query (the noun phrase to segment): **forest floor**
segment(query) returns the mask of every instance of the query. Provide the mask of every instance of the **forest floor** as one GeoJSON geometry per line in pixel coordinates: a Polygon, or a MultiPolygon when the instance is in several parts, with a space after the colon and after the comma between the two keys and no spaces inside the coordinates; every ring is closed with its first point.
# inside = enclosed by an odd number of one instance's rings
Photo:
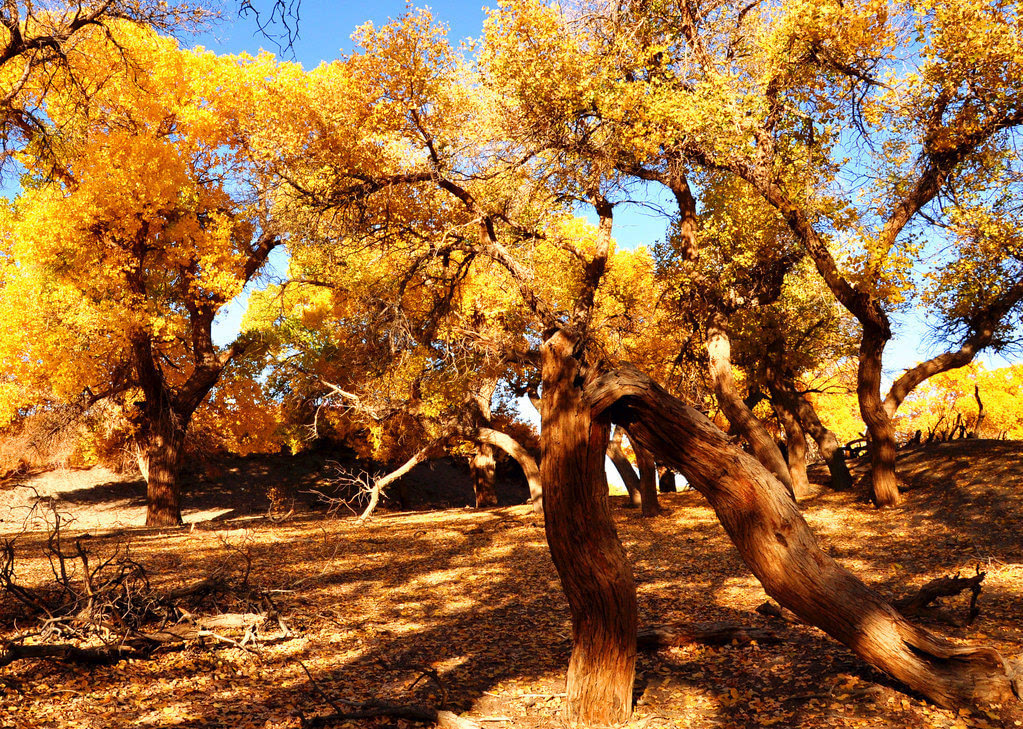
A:
{"type": "MultiPolygon", "coordinates": [[[[448,709],[496,729],[556,727],[571,645],[568,611],[544,541],[543,521],[526,506],[382,513],[364,526],[305,507],[280,520],[263,517],[252,493],[238,495],[244,506],[224,512],[231,488],[214,498],[194,488],[185,509],[197,523],[166,530],[126,529],[123,522],[142,494],[105,475],[92,491],[85,477],[42,503],[76,519],[63,530],[66,553],[79,535],[92,565],[120,550],[146,569],[146,594],[165,594],[214,575],[231,589],[212,590],[189,605],[193,614],[260,612],[272,601],[293,634],[287,637],[276,622],[243,648],[210,635],[140,658],[97,667],[25,658],[0,669],[0,728],[205,727],[283,729],[371,700],[448,709]]],[[[618,531],[633,563],[639,593],[641,625],[691,626],[724,622],[770,630],[779,642],[679,647],[639,654],[635,692],[636,727],[986,727],[992,721],[984,714],[943,711],[904,691],[815,628],[764,617],[754,610],[767,599],[701,497],[688,491],[660,497],[670,514],[647,520],[615,498],[618,531]]],[[[899,453],[906,500],[899,508],[878,512],[857,494],[821,491],[800,505],[827,552],[877,590],[894,598],[909,594],[933,578],[986,571],[976,620],[966,623],[968,594],[951,600],[919,622],[955,640],[990,644],[1012,659],[1023,653],[1023,443],[964,441],[899,453]]],[[[13,539],[16,581],[43,594],[53,582],[45,531],[24,531],[13,539]]],[[[9,592],[0,592],[0,640],[38,627],[9,592]]],[[[293,479],[266,466],[282,491],[298,494],[319,478],[317,468],[297,469],[293,479]]],[[[374,718],[322,724],[349,727],[420,727],[406,719],[374,718]]],[[[15,486],[0,487],[0,502],[14,504],[15,486]]],[[[241,632],[217,634],[240,642],[241,632]]],[[[0,526],[12,532],[12,514],[0,526]]]]}

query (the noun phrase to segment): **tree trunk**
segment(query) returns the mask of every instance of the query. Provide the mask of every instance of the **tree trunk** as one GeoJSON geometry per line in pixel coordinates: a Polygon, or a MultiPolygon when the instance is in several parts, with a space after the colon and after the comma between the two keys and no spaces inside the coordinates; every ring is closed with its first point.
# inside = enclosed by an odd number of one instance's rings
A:
{"type": "Polygon", "coordinates": [[[806,468],[806,442],[803,430],[795,414],[781,403],[776,401],[772,404],[779,420],[782,424],[786,437],[787,462],[794,495],[797,499],[804,498],[810,494],[810,488],[806,468]]]}
{"type": "MultiPolygon", "coordinates": [[[[476,508],[484,508],[498,506],[495,482],[496,476],[496,462],[494,456],[494,449],[491,444],[477,440],[474,458],[469,462],[473,482],[476,508]]],[[[492,415],[491,405],[497,385],[497,379],[489,378],[480,382],[472,395],[476,408],[476,428],[489,427],[492,415]]]]}
{"type": "Polygon", "coordinates": [[[640,480],[622,447],[622,438],[624,431],[620,428],[616,428],[608,446],[607,454],[621,477],[629,495],[629,507],[640,507],[642,503],[642,494],[640,488],[640,480]]]}
{"type": "Polygon", "coordinates": [[[629,368],[602,376],[587,388],[595,419],[608,414],[614,422],[626,424],[631,434],[660,461],[678,470],[707,498],[740,554],[770,596],[802,618],[847,645],[857,655],[943,707],[1002,705],[1000,711],[1019,718],[1019,704],[1014,694],[1012,674],[1001,655],[988,647],[960,647],[908,622],[881,597],[822,551],[805,521],[783,487],[757,461],[733,446],[722,432],[702,414],[673,397],[637,369],[629,368]]]}
{"type": "Polygon", "coordinates": [[[782,403],[786,408],[795,413],[803,429],[814,439],[831,475],[831,489],[838,491],[844,491],[853,487],[852,478],[845,460],[841,445],[834,433],[822,424],[813,406],[805,396],[796,391],[792,383],[770,373],[768,383],[772,399],[782,403]]]}
{"type": "Polygon", "coordinates": [[[541,416],[541,470],[544,493],[546,536],[569,605],[573,629],[573,650],[568,671],[564,718],[570,727],[617,726],[630,718],[636,654],[637,614],[636,592],[632,572],[616,532],[609,507],[604,460],[611,429],[606,417],[593,418],[581,388],[582,375],[580,363],[573,357],[574,342],[562,331],[556,332],[542,347],[543,394],[541,416]]]}
{"type": "Polygon", "coordinates": [[[735,389],[730,358],[730,342],[726,329],[726,321],[722,315],[715,314],[709,320],[707,330],[707,345],[710,376],[719,405],[729,422],[750,445],[756,458],[768,468],[791,493],[793,489],[787,465],[776,443],[763,425],[739,396],[735,389]]]}
{"type": "Polygon", "coordinates": [[[450,436],[452,432],[444,432],[415,453],[396,469],[380,477],[375,479],[369,490],[369,500],[364,510],[360,515],[356,523],[360,525],[366,522],[376,509],[381,495],[387,487],[407,474],[418,465],[424,462],[434,450],[443,445],[450,436]]]}
{"type": "Polygon", "coordinates": [[[187,420],[168,410],[150,419],[144,439],[137,447],[137,458],[140,470],[147,483],[147,511],[146,526],[176,526],[182,524],[180,484],[179,478],[184,449],[187,420]]]}
{"type": "Polygon", "coordinates": [[[894,431],[891,420],[880,397],[880,386],[882,371],[882,356],[886,338],[883,333],[865,324],[860,347],[857,387],[858,401],[862,418],[867,427],[870,442],[872,493],[872,500],[878,508],[891,507],[900,504],[901,498],[898,488],[895,465],[896,451],[894,431]]]}
{"type": "Polygon", "coordinates": [[[974,395],[978,406],[978,414],[974,430],[976,437],[981,437],[981,429],[986,416],[984,405],[979,392],[979,385],[975,385],[974,395]]]}
{"type": "Polygon", "coordinates": [[[677,492],[676,476],[674,471],[665,467],[660,467],[658,475],[658,485],[660,493],[673,493],[677,492]]]}
{"type": "Polygon", "coordinates": [[[636,455],[640,475],[639,482],[639,490],[641,497],[642,516],[647,517],[657,516],[661,514],[661,509],[658,502],[656,466],[653,456],[630,437],[630,442],[636,455]]]}
{"type": "Polygon", "coordinates": [[[496,463],[493,445],[479,441],[476,445],[476,451],[470,465],[472,475],[475,497],[475,508],[484,508],[497,506],[498,502],[495,483],[496,475],[496,463]]]}
{"type": "Polygon", "coordinates": [[[542,513],[543,509],[542,489],[539,469],[534,459],[526,449],[514,439],[506,434],[489,428],[479,428],[476,434],[477,439],[501,449],[517,461],[525,475],[530,494],[530,501],[533,505],[535,513],[542,513]]]}

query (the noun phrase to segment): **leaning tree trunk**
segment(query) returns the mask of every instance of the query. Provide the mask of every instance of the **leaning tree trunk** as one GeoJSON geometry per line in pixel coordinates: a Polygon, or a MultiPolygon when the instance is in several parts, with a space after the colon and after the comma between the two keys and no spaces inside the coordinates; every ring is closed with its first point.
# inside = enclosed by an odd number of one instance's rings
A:
{"type": "Polygon", "coordinates": [[[530,495],[530,501],[535,513],[543,513],[543,504],[540,472],[535,460],[525,448],[512,437],[499,431],[489,428],[479,428],[476,433],[476,439],[501,449],[517,461],[525,476],[530,495]]]}
{"type": "Polygon", "coordinates": [[[569,726],[611,726],[623,723],[630,717],[636,656],[637,606],[633,575],[611,517],[603,462],[611,429],[606,417],[593,418],[588,404],[583,398],[581,365],[573,356],[573,341],[559,330],[542,347],[543,397],[541,415],[541,467],[544,495],[546,533],[550,551],[569,604],[573,630],[573,650],[568,671],[564,718],[569,726]]]}
{"type": "Polygon", "coordinates": [[[828,467],[831,478],[831,489],[838,491],[843,491],[851,489],[853,484],[841,445],[834,433],[822,424],[813,406],[802,396],[797,396],[796,403],[796,412],[803,427],[816,442],[821,455],[828,467]]]}
{"type": "Polygon", "coordinates": [[[886,337],[871,327],[864,325],[859,355],[857,394],[861,415],[868,429],[871,460],[872,500],[878,508],[897,506],[901,501],[896,474],[896,446],[893,426],[880,395],[880,388],[882,369],[882,356],[886,337]]]}
{"type": "Polygon", "coordinates": [[[494,449],[489,443],[477,442],[474,456],[470,464],[474,490],[476,508],[496,507],[498,502],[496,490],[496,463],[494,449]]]}
{"type": "Polygon", "coordinates": [[[608,445],[607,454],[620,476],[629,496],[629,507],[640,507],[642,503],[642,493],[640,487],[640,480],[622,447],[623,428],[616,428],[608,445]]]}
{"type": "Polygon", "coordinates": [[[758,460],[768,468],[791,493],[793,489],[786,462],[774,440],[761,422],[735,391],[730,355],[730,342],[726,328],[727,323],[722,315],[716,314],[710,318],[707,329],[707,345],[710,376],[719,405],[732,426],[749,444],[758,460]]]}
{"type": "Polygon", "coordinates": [[[786,434],[787,462],[793,489],[793,494],[797,499],[809,496],[810,490],[806,467],[806,442],[803,430],[795,414],[780,402],[774,402],[773,407],[786,434]]]}
{"type": "Polygon", "coordinates": [[[639,481],[639,489],[641,496],[642,517],[653,517],[661,514],[661,509],[658,502],[656,464],[652,455],[630,437],[630,442],[636,455],[638,469],[640,474],[639,481]]]}
{"type": "Polygon", "coordinates": [[[176,526],[182,524],[180,482],[179,477],[183,457],[187,420],[166,408],[150,419],[137,446],[137,459],[140,470],[147,483],[147,511],[146,526],[176,526]]]}
{"type": "Polygon", "coordinates": [[[740,450],[703,415],[670,395],[639,370],[624,368],[595,380],[587,389],[594,419],[609,415],[614,422],[627,424],[630,433],[662,462],[678,470],[707,498],[740,554],[767,591],[778,602],[848,646],[855,654],[945,708],[971,706],[989,708],[1018,719],[1020,713],[1011,672],[1001,655],[989,647],[960,647],[910,623],[880,596],[823,552],[786,490],[760,463],[740,450]]]}
{"type": "Polygon", "coordinates": [[[791,382],[769,372],[768,384],[772,400],[779,402],[789,410],[795,413],[803,429],[814,439],[831,475],[831,488],[837,491],[844,491],[852,488],[852,478],[847,466],[841,445],[833,432],[823,425],[816,411],[805,395],[797,391],[791,382]]]}

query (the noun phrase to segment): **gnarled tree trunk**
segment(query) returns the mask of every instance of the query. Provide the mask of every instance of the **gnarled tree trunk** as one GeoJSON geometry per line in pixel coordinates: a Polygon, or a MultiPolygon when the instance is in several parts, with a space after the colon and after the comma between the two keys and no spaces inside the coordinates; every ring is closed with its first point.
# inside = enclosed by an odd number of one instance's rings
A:
{"type": "Polygon", "coordinates": [[[859,363],[857,383],[857,394],[861,415],[868,431],[871,462],[872,500],[878,508],[897,506],[901,501],[896,474],[896,448],[894,428],[880,396],[880,386],[882,371],[882,354],[888,336],[872,327],[864,325],[859,354],[859,363]]]}
{"type": "Polygon", "coordinates": [[[636,456],[640,476],[639,481],[639,489],[641,497],[642,516],[647,517],[657,516],[662,512],[658,502],[656,465],[653,456],[630,437],[630,441],[636,456]]]}
{"type": "Polygon", "coordinates": [[[848,646],[857,655],[943,707],[977,706],[987,708],[1000,704],[1000,712],[1019,718],[1019,708],[1012,673],[1003,658],[992,648],[958,646],[910,623],[882,598],[821,550],[808,526],[782,485],[755,460],[730,444],[727,437],[703,415],[670,395],[643,373],[633,368],[624,368],[595,380],[586,390],[596,419],[608,414],[614,422],[627,425],[631,434],[660,461],[678,470],[707,498],[740,554],[767,591],[779,603],[848,646]]]}
{"type": "Polygon", "coordinates": [[[543,504],[540,472],[535,460],[525,448],[509,435],[489,428],[479,428],[476,434],[477,439],[499,448],[515,459],[520,466],[526,478],[530,494],[530,500],[536,513],[543,513],[543,504]]]}
{"type": "Polygon", "coordinates": [[[707,328],[707,345],[710,376],[719,405],[733,428],[748,442],[756,457],[791,493],[793,489],[787,464],[774,440],[763,425],[735,390],[730,357],[730,342],[727,332],[727,322],[721,314],[713,314],[710,319],[707,328]]]}
{"type": "Polygon", "coordinates": [[[779,402],[789,410],[795,413],[803,429],[814,439],[831,475],[831,488],[837,491],[849,490],[852,486],[852,478],[846,463],[842,447],[834,433],[824,426],[812,405],[806,397],[795,389],[791,382],[780,377],[773,371],[768,371],[768,384],[772,400],[779,402]]]}
{"type": "MultiPolygon", "coordinates": [[[[497,506],[496,479],[496,465],[494,449],[489,443],[477,439],[475,454],[469,465],[473,482],[476,508],[483,508],[497,506]]],[[[489,426],[492,415],[491,404],[497,385],[497,379],[485,379],[472,394],[476,407],[477,428],[489,426]]]]}
{"type": "Polygon", "coordinates": [[[605,417],[592,418],[590,407],[583,397],[581,364],[573,357],[574,341],[560,330],[542,346],[543,394],[541,416],[541,470],[544,493],[546,536],[569,605],[573,629],[573,650],[568,671],[564,718],[570,726],[612,726],[625,722],[630,717],[636,654],[637,614],[636,593],[632,573],[611,518],[604,463],[611,427],[605,417]]]}

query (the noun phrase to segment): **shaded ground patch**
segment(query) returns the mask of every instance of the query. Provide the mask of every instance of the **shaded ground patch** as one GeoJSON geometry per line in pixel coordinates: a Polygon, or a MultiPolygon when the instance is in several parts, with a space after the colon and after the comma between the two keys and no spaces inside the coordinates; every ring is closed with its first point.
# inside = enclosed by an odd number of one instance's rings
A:
{"type": "MultiPolygon", "coordinates": [[[[299,727],[302,719],[330,712],[330,702],[377,699],[445,707],[498,727],[541,728],[555,725],[570,648],[568,613],[545,545],[542,520],[523,505],[482,511],[456,510],[382,514],[365,527],[310,511],[283,521],[226,518],[193,530],[129,531],[90,538],[88,545],[99,554],[126,540],[159,589],[191,583],[225,566],[251,561],[251,582],[271,592],[298,637],[250,653],[228,645],[194,648],[112,666],[86,668],[23,660],[0,670],[0,727],[299,727]]],[[[988,718],[939,710],[904,692],[814,628],[770,620],[753,611],[767,597],[738,557],[710,509],[696,493],[662,494],[670,515],[646,521],[634,510],[615,508],[619,532],[635,568],[642,624],[688,624],[727,621],[773,630],[783,642],[767,645],[671,648],[640,656],[635,690],[637,727],[983,727],[988,718]]],[[[900,454],[910,488],[904,506],[878,513],[854,494],[820,493],[803,504],[805,515],[829,552],[873,587],[894,598],[938,576],[986,570],[977,620],[950,626],[938,612],[922,621],[953,639],[992,644],[1008,657],[1023,655],[1023,487],[1020,443],[984,449],[974,445],[900,454]]],[[[42,555],[45,535],[39,532],[18,538],[19,578],[31,585],[52,579],[42,555]]],[[[7,594],[0,596],[0,630],[12,635],[17,611],[7,594]]],[[[955,620],[965,616],[966,595],[941,608],[955,620]]],[[[349,727],[408,726],[385,718],[349,723],[349,727]]],[[[75,508],[88,512],[99,506],[83,498],[75,508]]]]}

